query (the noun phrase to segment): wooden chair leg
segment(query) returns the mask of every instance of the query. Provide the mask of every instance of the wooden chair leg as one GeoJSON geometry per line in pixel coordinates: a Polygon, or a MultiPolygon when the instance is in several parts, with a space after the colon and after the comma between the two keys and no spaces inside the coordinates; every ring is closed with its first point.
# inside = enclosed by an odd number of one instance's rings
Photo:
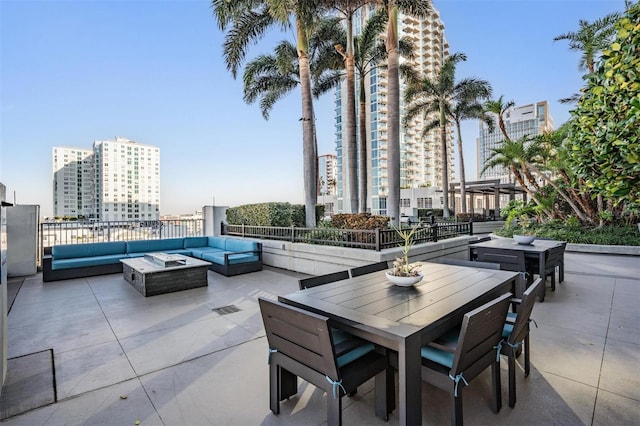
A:
{"type": "Polygon", "coordinates": [[[388,405],[389,402],[387,385],[388,387],[387,374],[387,370],[379,373],[375,376],[375,412],[376,416],[384,420],[384,421],[388,421],[390,411],[388,405]]]}
{"type": "Polygon", "coordinates": [[[342,397],[334,398],[329,392],[326,397],[327,399],[327,422],[328,426],[340,426],[342,423],[342,397]]]}
{"type": "Polygon", "coordinates": [[[500,411],[502,403],[501,394],[500,369],[500,361],[493,363],[491,368],[492,370],[492,386],[493,390],[492,407],[493,410],[496,414],[500,411]]]}
{"type": "Polygon", "coordinates": [[[457,397],[452,389],[451,394],[451,426],[463,426],[463,417],[462,394],[462,390],[464,386],[459,386],[457,393],[458,393],[457,397]]]}
{"type": "Polygon", "coordinates": [[[528,377],[530,372],[530,351],[529,344],[530,340],[529,338],[529,334],[527,333],[524,340],[524,369],[525,377],[528,377]]]}
{"type": "Polygon", "coordinates": [[[508,371],[509,393],[509,406],[513,408],[516,402],[516,374],[515,349],[512,349],[508,355],[508,371]]]}
{"type": "Polygon", "coordinates": [[[269,375],[269,383],[270,407],[271,411],[276,415],[280,414],[279,413],[280,389],[280,367],[273,363],[269,367],[270,374],[269,375]]]}

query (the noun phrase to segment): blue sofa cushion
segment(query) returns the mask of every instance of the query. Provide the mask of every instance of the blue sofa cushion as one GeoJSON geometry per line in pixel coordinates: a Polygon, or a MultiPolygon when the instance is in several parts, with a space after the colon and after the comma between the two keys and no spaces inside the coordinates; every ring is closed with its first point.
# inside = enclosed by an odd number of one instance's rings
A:
{"type": "MultiPolygon", "coordinates": [[[[238,264],[242,263],[255,262],[259,260],[259,258],[257,255],[245,254],[229,254],[229,264],[238,264]]],[[[231,253],[229,252],[218,251],[220,252],[207,252],[203,253],[201,258],[207,261],[222,265],[224,265],[225,253],[231,253]]]]}
{"type": "Polygon", "coordinates": [[[212,253],[223,252],[223,250],[221,249],[214,248],[207,246],[203,246],[205,247],[194,247],[189,249],[191,253],[191,256],[198,258],[203,259],[204,254],[208,253],[212,253]]]}
{"type": "Polygon", "coordinates": [[[221,237],[210,236],[209,238],[208,236],[208,241],[207,245],[210,247],[215,248],[222,250],[226,250],[226,242],[227,238],[221,237]]]}
{"type": "Polygon", "coordinates": [[[109,255],[86,257],[80,257],[76,258],[55,260],[52,261],[52,270],[56,270],[76,268],[94,266],[112,264],[118,264],[122,258],[127,258],[127,254],[116,254],[114,255],[109,255]]]}
{"type": "Polygon", "coordinates": [[[257,243],[250,241],[231,238],[228,238],[225,243],[225,250],[229,252],[244,252],[248,251],[257,250],[257,243]]]}
{"type": "Polygon", "coordinates": [[[184,239],[184,243],[183,248],[187,249],[188,248],[193,248],[204,247],[208,246],[208,237],[185,237],[184,239]]]}
{"type": "Polygon", "coordinates": [[[184,242],[184,238],[175,238],[171,239],[145,240],[127,241],[127,254],[136,253],[164,252],[168,250],[172,250],[183,249],[184,242]]]}
{"type": "MultiPolygon", "coordinates": [[[[100,243],[80,244],[58,245],[52,247],[51,252],[54,260],[83,258],[84,257],[104,256],[109,255],[124,255],[126,252],[126,243],[122,241],[118,242],[106,242],[100,243]]],[[[123,258],[127,256],[119,256],[123,258]]]]}

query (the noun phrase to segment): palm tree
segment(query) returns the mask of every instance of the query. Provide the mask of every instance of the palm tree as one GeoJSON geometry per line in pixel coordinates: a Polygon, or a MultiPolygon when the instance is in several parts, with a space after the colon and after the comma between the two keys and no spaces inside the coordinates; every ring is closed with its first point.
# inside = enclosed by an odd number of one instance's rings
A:
{"type": "Polygon", "coordinates": [[[346,50],[344,45],[336,45],[336,48],[343,58],[346,72],[346,92],[347,126],[346,143],[345,145],[347,157],[347,176],[350,204],[350,212],[354,213],[358,211],[358,171],[357,156],[356,125],[355,80],[355,62],[354,43],[353,18],[357,10],[364,5],[372,2],[374,0],[334,0],[328,2],[334,10],[338,11],[344,19],[346,27],[346,50]]]}
{"type": "Polygon", "coordinates": [[[359,212],[363,213],[367,212],[368,186],[367,161],[367,146],[368,134],[366,130],[366,121],[367,113],[366,102],[365,79],[371,69],[378,65],[386,56],[386,52],[382,45],[378,44],[379,37],[385,27],[388,17],[383,10],[379,10],[369,18],[360,35],[354,38],[355,65],[359,78],[359,162],[360,166],[359,171],[359,197],[360,205],[359,212]]]}
{"type": "Polygon", "coordinates": [[[317,12],[318,5],[312,0],[300,0],[293,2],[286,0],[237,0],[233,1],[223,0],[212,0],[213,13],[221,30],[226,31],[223,47],[223,53],[227,67],[235,78],[250,45],[259,40],[267,30],[274,26],[289,27],[289,17],[293,14],[296,37],[296,48],[299,66],[302,108],[303,157],[306,221],[307,227],[316,227],[315,208],[317,197],[317,151],[315,143],[315,123],[314,119],[310,76],[308,30],[317,12]]]}
{"type": "MultiPolygon", "coordinates": [[[[614,39],[616,34],[616,30],[614,25],[620,17],[618,13],[614,13],[606,16],[591,23],[585,20],[579,20],[579,25],[580,29],[576,32],[568,32],[555,37],[553,41],[568,40],[570,50],[576,50],[582,53],[579,63],[579,69],[593,73],[595,69],[595,63],[602,51],[610,46],[614,39]]],[[[577,103],[581,96],[580,94],[574,94],[569,97],[560,99],[560,103],[577,103]]]]}
{"type": "MultiPolygon", "coordinates": [[[[503,136],[504,142],[510,142],[509,136],[507,133],[505,124],[504,120],[504,116],[509,109],[515,106],[515,102],[511,100],[507,102],[504,101],[504,97],[502,94],[498,99],[485,102],[485,110],[496,115],[498,119],[498,125],[503,136]]],[[[509,178],[509,182],[511,182],[512,173],[508,173],[509,178]]],[[[490,130],[491,133],[494,130],[490,130]]],[[[485,168],[483,172],[486,170],[485,168]]]]}
{"type": "Polygon", "coordinates": [[[426,119],[437,113],[438,118],[427,122],[424,129],[423,136],[435,128],[440,128],[441,155],[442,160],[443,214],[445,218],[449,217],[448,176],[448,155],[446,131],[449,118],[453,109],[453,103],[457,96],[463,94],[466,90],[470,90],[469,85],[482,86],[485,82],[465,80],[455,85],[455,67],[458,62],[466,60],[466,55],[457,52],[446,59],[434,78],[424,77],[409,84],[405,94],[405,101],[408,105],[405,121],[407,121],[421,112],[426,119]]]}
{"type": "Polygon", "coordinates": [[[579,20],[579,30],[576,32],[568,32],[555,37],[553,41],[568,40],[570,50],[576,50],[582,53],[579,63],[579,69],[593,73],[595,69],[595,63],[601,52],[610,46],[614,39],[616,34],[615,24],[621,16],[617,13],[612,13],[591,23],[585,20],[579,20]]]}
{"type": "Polygon", "coordinates": [[[511,100],[505,103],[503,99],[505,97],[502,95],[496,100],[490,100],[485,103],[485,107],[486,111],[492,113],[496,115],[498,119],[498,124],[501,132],[505,141],[509,141],[510,139],[506,131],[506,128],[504,120],[504,116],[507,111],[515,105],[515,101],[511,100]]]}
{"type": "Polygon", "coordinates": [[[388,182],[387,213],[395,225],[399,227],[400,177],[400,89],[398,19],[399,11],[417,17],[426,17],[431,11],[431,2],[427,0],[381,0],[388,13],[386,43],[388,70],[388,143],[387,150],[388,154],[387,167],[389,177],[388,182]]]}
{"type": "Polygon", "coordinates": [[[461,213],[467,213],[466,190],[466,179],[461,129],[461,122],[465,120],[478,119],[486,123],[491,132],[494,125],[493,117],[486,112],[480,100],[490,97],[492,89],[490,84],[485,80],[468,79],[459,83],[461,89],[453,100],[453,104],[448,114],[450,119],[455,123],[457,136],[457,145],[459,156],[460,189],[461,193],[461,213]]]}

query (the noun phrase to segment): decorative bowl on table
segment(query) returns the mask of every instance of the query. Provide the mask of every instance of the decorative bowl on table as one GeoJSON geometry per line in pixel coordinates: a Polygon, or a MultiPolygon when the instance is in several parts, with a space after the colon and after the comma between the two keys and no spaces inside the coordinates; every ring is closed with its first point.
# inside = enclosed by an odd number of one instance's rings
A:
{"type": "Polygon", "coordinates": [[[537,236],[533,235],[515,235],[514,233],[513,238],[518,244],[525,245],[531,245],[537,236]]]}
{"type": "Polygon", "coordinates": [[[419,282],[423,279],[423,274],[419,273],[415,276],[400,276],[394,275],[387,271],[386,274],[386,278],[391,282],[396,285],[404,287],[409,287],[414,285],[419,282]]]}

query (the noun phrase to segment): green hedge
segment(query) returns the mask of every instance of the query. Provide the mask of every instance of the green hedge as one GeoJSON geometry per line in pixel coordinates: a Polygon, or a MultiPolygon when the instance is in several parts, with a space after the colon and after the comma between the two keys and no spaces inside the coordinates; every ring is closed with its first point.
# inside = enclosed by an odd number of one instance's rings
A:
{"type": "MultiPolygon", "coordinates": [[[[226,211],[227,222],[231,225],[239,225],[243,224],[253,226],[287,226],[305,227],[305,205],[291,204],[287,202],[270,202],[266,203],[249,204],[230,208],[226,211]]],[[[324,215],[324,205],[316,205],[316,221],[324,215]]]]}
{"type": "MultiPolygon", "coordinates": [[[[554,239],[571,243],[578,244],[617,245],[640,246],[640,232],[636,226],[630,227],[605,226],[601,228],[578,226],[569,226],[556,222],[551,222],[540,225],[534,225],[533,229],[537,237],[554,239]]],[[[499,236],[510,237],[522,231],[519,226],[513,226],[508,228],[502,228],[494,232],[499,236]]]]}

